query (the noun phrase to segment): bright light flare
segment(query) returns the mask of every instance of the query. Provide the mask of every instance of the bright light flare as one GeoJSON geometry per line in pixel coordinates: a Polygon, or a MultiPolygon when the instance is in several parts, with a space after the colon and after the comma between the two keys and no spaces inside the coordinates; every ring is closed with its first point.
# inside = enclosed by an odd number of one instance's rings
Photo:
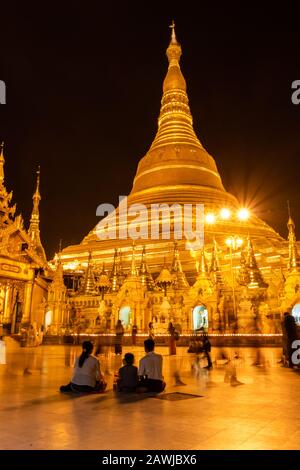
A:
{"type": "Polygon", "coordinates": [[[231,215],[231,211],[227,208],[223,208],[222,210],[221,208],[220,215],[223,220],[227,220],[229,219],[231,215]]]}
{"type": "Polygon", "coordinates": [[[248,209],[246,208],[242,208],[238,211],[237,215],[239,219],[240,220],[244,221],[248,219],[250,217],[250,213],[248,209]]]}
{"type": "Polygon", "coordinates": [[[207,224],[211,224],[215,223],[216,218],[214,214],[210,213],[208,213],[205,218],[207,224]]]}

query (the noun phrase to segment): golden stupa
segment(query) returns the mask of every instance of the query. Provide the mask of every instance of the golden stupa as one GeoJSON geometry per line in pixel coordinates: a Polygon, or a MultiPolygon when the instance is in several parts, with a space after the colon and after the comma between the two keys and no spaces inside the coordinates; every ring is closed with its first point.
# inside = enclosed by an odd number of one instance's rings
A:
{"type": "MultiPolygon", "coordinates": [[[[240,204],[235,196],[225,190],[214,158],[205,149],[195,134],[186,88],[186,82],[180,69],[181,47],[176,38],[174,24],[172,24],[172,33],[167,52],[169,66],[164,81],[157,133],[147,154],[140,160],[131,192],[126,199],[127,215],[123,219],[124,199],[120,199],[119,207],[106,217],[77,245],[67,247],[58,255],[58,266],[63,268],[67,294],[61,319],[52,322],[51,331],[55,334],[65,328],[90,334],[113,330],[117,320],[121,320],[127,332],[135,324],[140,332],[147,332],[149,323],[153,324],[157,334],[166,334],[168,322],[172,321],[183,332],[189,333],[201,327],[211,332],[280,334],[282,314],[285,309],[293,310],[300,320],[300,268],[294,225],[291,218],[288,224],[289,237],[287,242],[269,226],[240,204]],[[202,207],[202,245],[197,247],[179,232],[177,211],[168,213],[158,212],[153,224],[148,216],[154,205],[169,207],[188,205],[202,207]],[[128,209],[142,206],[148,215],[142,220],[137,238],[132,237],[130,230],[136,214],[128,209]],[[169,237],[163,237],[165,219],[169,221],[169,237]],[[107,278],[104,288],[101,281],[105,274],[107,278]],[[108,225],[111,231],[106,238],[108,225]],[[105,262],[106,272],[102,267],[105,262]]],[[[193,223],[199,214],[193,209],[189,216],[193,223]]],[[[62,308],[54,302],[50,309],[62,308]]]]}
{"type": "MultiPolygon", "coordinates": [[[[207,222],[204,227],[205,246],[213,247],[213,240],[226,249],[225,240],[232,235],[246,238],[250,237],[254,246],[262,253],[271,253],[279,248],[283,240],[272,228],[252,214],[245,220],[241,220],[237,215],[241,206],[236,198],[225,190],[215,160],[205,149],[195,133],[186,88],[186,82],[180,67],[181,47],[176,38],[173,24],[171,40],[166,52],[169,64],[167,73],[163,83],[163,93],[158,121],[158,131],[148,152],[140,161],[127,202],[128,206],[135,204],[144,204],[148,208],[153,204],[203,204],[207,222]],[[221,210],[227,217],[219,217],[221,210]]],[[[106,266],[112,266],[115,247],[122,249],[123,259],[129,261],[131,254],[131,239],[120,239],[118,235],[120,227],[117,219],[116,226],[116,239],[100,240],[98,225],[87,235],[79,245],[69,246],[63,250],[62,259],[66,269],[86,264],[90,251],[95,264],[105,262],[106,266]]],[[[136,254],[140,256],[146,244],[148,264],[152,272],[158,272],[163,262],[164,257],[168,255],[174,236],[172,224],[170,240],[155,239],[151,238],[136,240],[136,254]]],[[[186,248],[185,241],[178,240],[183,268],[189,278],[195,277],[195,258],[197,254],[186,248]]]]}

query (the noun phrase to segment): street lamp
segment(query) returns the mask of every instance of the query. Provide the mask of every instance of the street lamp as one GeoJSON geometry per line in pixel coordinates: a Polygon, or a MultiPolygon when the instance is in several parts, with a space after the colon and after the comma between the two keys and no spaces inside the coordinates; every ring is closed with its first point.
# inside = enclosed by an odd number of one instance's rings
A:
{"type": "MultiPolygon", "coordinates": [[[[235,282],[233,266],[233,251],[235,251],[242,246],[244,240],[239,237],[235,236],[231,236],[227,238],[225,242],[228,247],[229,247],[230,253],[230,258],[231,278],[232,282],[233,300],[233,304],[234,316],[236,320],[237,318],[236,304],[235,291],[235,282]]],[[[228,318],[227,321],[228,323],[228,318]]]]}

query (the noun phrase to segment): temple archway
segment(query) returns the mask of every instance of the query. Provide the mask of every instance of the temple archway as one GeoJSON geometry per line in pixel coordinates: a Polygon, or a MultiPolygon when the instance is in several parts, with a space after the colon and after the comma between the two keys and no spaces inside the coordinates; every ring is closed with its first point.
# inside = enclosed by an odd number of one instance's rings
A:
{"type": "Polygon", "coordinates": [[[131,322],[132,315],[132,311],[130,306],[122,306],[119,311],[119,318],[121,321],[124,327],[124,328],[128,328],[130,326],[131,322]]]}
{"type": "Polygon", "coordinates": [[[296,303],[298,304],[295,304],[292,310],[292,314],[295,319],[295,320],[298,326],[299,324],[300,326],[300,303],[296,303]]]}
{"type": "Polygon", "coordinates": [[[193,308],[192,318],[193,320],[193,330],[197,330],[201,328],[208,329],[208,311],[205,305],[198,305],[193,308]]]}

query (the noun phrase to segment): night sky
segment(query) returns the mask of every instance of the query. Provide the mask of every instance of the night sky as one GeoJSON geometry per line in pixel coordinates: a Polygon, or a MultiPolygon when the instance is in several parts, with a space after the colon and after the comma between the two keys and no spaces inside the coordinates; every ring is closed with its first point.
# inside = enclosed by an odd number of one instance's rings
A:
{"type": "Polygon", "coordinates": [[[290,200],[293,215],[300,235],[300,107],[291,103],[291,83],[300,78],[300,16],[290,2],[280,7],[244,7],[212,6],[207,2],[180,2],[180,9],[174,3],[164,2],[164,7],[155,3],[116,2],[110,5],[82,2],[43,3],[1,8],[1,42],[0,79],[7,83],[7,105],[0,105],[0,138],[5,141],[6,164],[5,169],[7,190],[13,189],[17,208],[28,224],[32,205],[36,166],[41,164],[41,235],[48,257],[52,257],[62,239],[63,246],[79,243],[97,222],[96,207],[103,202],[116,204],[119,196],[130,192],[138,162],[146,153],[155,135],[162,91],[162,84],[167,68],[165,52],[169,42],[171,20],[175,19],[177,37],[183,49],[181,67],[186,80],[195,130],[202,143],[215,159],[226,188],[285,237],[287,216],[286,199],[290,200]]]}

